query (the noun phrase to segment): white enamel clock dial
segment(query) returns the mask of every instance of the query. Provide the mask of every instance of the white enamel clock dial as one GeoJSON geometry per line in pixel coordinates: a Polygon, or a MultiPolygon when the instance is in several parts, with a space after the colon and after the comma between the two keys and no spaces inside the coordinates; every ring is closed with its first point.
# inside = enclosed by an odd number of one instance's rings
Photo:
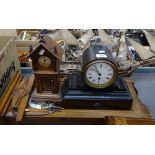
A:
{"type": "Polygon", "coordinates": [[[44,68],[48,68],[51,64],[51,59],[49,57],[45,56],[40,56],[42,57],[39,57],[38,61],[40,66],[44,68]]]}
{"type": "Polygon", "coordinates": [[[116,73],[115,73],[116,71],[111,64],[111,63],[106,62],[102,61],[104,62],[100,61],[102,62],[97,62],[90,64],[87,68],[85,72],[85,82],[90,86],[96,88],[104,88],[111,84],[115,79],[116,73]]]}

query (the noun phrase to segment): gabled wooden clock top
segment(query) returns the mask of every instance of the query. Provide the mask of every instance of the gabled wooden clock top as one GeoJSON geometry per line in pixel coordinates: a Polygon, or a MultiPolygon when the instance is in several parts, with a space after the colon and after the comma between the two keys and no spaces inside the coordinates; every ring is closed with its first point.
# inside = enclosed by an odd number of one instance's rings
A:
{"type": "Polygon", "coordinates": [[[57,94],[59,90],[59,73],[61,57],[63,53],[63,49],[51,38],[49,36],[45,36],[43,40],[39,43],[36,46],[31,52],[28,56],[29,59],[29,56],[32,60],[32,64],[33,72],[35,76],[35,87],[38,93],[45,95],[46,94],[57,94]]]}

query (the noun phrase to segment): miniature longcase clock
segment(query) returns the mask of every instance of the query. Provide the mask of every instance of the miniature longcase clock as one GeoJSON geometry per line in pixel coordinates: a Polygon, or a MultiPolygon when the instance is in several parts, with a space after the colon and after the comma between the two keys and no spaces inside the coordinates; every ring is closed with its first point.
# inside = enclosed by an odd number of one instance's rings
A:
{"type": "Polygon", "coordinates": [[[56,43],[51,37],[45,36],[43,40],[42,39],[31,52],[28,57],[30,57],[32,60],[32,64],[33,72],[35,76],[35,88],[33,93],[32,94],[32,100],[35,101],[41,101],[39,100],[48,101],[57,101],[61,100],[59,80],[59,72],[61,57],[62,54],[60,53],[63,53],[63,49],[58,45],[56,43]]]}

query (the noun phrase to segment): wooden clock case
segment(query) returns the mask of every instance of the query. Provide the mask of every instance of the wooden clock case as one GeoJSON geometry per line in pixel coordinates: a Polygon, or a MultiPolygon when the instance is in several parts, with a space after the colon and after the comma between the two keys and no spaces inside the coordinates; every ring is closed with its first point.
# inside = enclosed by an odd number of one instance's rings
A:
{"type": "MultiPolygon", "coordinates": [[[[60,77],[59,72],[61,59],[63,52],[63,50],[53,39],[46,35],[43,38],[31,51],[31,52],[28,56],[28,58],[31,58],[32,62],[33,74],[34,72],[35,78],[35,88],[33,92],[31,97],[33,101],[43,101],[56,102],[61,101],[61,97],[60,80],[59,82],[60,77]],[[39,61],[40,57],[44,57],[48,58],[49,61],[50,59],[50,63],[48,66],[44,67],[40,63],[39,61]]],[[[47,61],[43,59],[43,65],[47,61]]]]}

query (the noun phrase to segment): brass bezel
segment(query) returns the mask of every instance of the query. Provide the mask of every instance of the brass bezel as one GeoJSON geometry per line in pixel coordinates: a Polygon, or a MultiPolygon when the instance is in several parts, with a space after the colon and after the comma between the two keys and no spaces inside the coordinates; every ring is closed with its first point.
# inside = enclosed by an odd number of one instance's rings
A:
{"type": "Polygon", "coordinates": [[[51,62],[52,63],[50,58],[48,56],[44,55],[43,55],[38,58],[38,62],[39,66],[43,68],[43,69],[47,69],[51,66],[51,62]],[[45,57],[49,59],[50,60],[50,64],[47,66],[45,66],[41,65],[39,61],[41,57],[45,57]]]}
{"type": "Polygon", "coordinates": [[[112,83],[113,85],[113,83],[116,79],[118,74],[118,70],[115,64],[108,60],[94,60],[88,63],[83,67],[82,74],[84,80],[86,84],[93,88],[100,89],[106,88],[107,87],[111,85],[112,83]],[[89,66],[91,66],[93,64],[97,63],[101,63],[102,62],[109,64],[112,68],[113,68],[114,72],[113,76],[111,80],[104,84],[94,84],[88,80],[86,76],[86,72],[89,66]]]}

